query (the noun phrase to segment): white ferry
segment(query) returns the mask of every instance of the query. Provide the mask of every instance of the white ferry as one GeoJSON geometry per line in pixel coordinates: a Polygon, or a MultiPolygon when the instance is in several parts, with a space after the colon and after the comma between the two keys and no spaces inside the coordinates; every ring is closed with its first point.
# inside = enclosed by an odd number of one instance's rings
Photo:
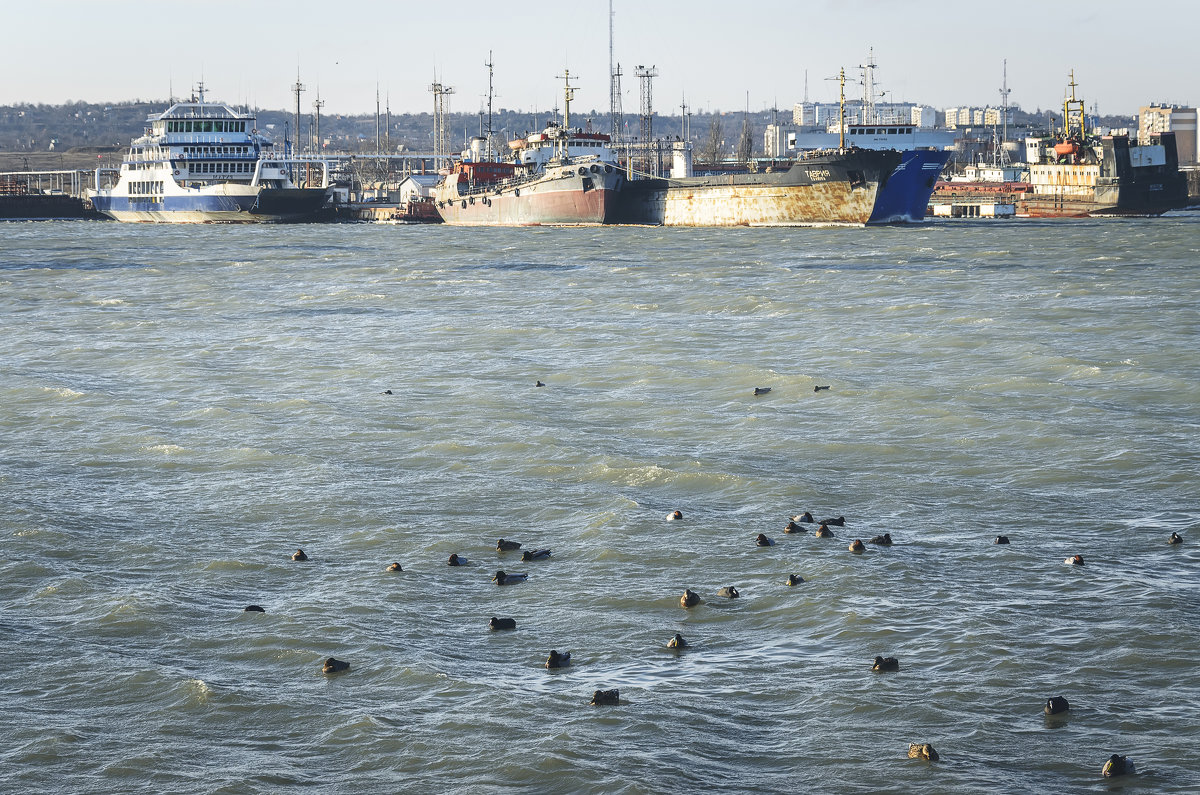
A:
{"type": "Polygon", "coordinates": [[[226,105],[204,102],[203,86],[190,101],[177,103],[161,114],[148,116],[146,134],[133,140],[128,154],[119,170],[101,168],[96,170],[96,189],[87,193],[96,210],[122,222],[205,223],[243,223],[300,221],[309,219],[326,204],[330,191],[328,163],[318,159],[278,156],[271,141],[257,130],[255,115],[238,112],[226,105]]]}

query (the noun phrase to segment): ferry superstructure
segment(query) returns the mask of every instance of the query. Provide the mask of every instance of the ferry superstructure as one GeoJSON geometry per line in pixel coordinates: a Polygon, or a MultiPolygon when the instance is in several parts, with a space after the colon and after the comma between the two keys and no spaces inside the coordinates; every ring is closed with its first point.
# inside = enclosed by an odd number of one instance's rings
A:
{"type": "Polygon", "coordinates": [[[96,210],[122,222],[203,223],[252,223],[308,220],[324,206],[330,191],[328,164],[323,160],[276,155],[274,144],[256,128],[256,117],[223,104],[205,102],[202,90],[189,101],[176,103],[163,113],[148,116],[145,134],[133,140],[115,181],[108,187],[100,187],[113,169],[96,169],[96,189],[87,194],[96,210]]]}

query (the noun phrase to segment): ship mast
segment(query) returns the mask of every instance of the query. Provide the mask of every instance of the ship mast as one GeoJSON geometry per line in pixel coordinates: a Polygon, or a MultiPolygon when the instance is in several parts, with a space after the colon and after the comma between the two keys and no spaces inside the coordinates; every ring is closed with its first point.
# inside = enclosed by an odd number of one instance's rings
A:
{"type": "Polygon", "coordinates": [[[568,148],[570,133],[570,103],[574,96],[575,88],[570,85],[570,76],[569,69],[564,69],[564,75],[558,77],[564,80],[564,114],[563,118],[562,155],[564,159],[568,156],[568,148]]]}
{"type": "Polygon", "coordinates": [[[487,160],[492,160],[493,116],[493,66],[492,51],[489,50],[488,60],[485,64],[488,68],[488,95],[485,155],[487,160]]]}
{"type": "Polygon", "coordinates": [[[845,71],[843,66],[839,71],[839,110],[840,114],[839,133],[839,151],[845,150],[845,130],[846,120],[845,97],[845,71]]]}
{"type": "Polygon", "coordinates": [[[1003,82],[1000,92],[1002,99],[1002,116],[1001,120],[1002,124],[1001,150],[999,160],[1000,166],[1005,166],[1009,165],[1009,160],[1007,150],[1005,147],[1007,136],[1008,98],[1011,90],[1007,87],[1007,59],[1003,60],[1003,82]]]}
{"type": "Polygon", "coordinates": [[[1073,126],[1072,119],[1076,120],[1079,131],[1079,141],[1083,142],[1086,132],[1084,101],[1081,98],[1077,99],[1075,95],[1075,89],[1077,85],[1074,78],[1074,71],[1071,69],[1069,86],[1071,90],[1070,97],[1064,101],[1064,139],[1070,139],[1073,126]]]}

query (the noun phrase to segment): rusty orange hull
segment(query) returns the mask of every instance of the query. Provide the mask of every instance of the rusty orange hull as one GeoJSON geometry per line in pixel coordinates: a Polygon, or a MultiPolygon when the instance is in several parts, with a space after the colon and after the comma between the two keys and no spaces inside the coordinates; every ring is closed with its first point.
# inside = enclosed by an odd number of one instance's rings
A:
{"type": "Polygon", "coordinates": [[[683,178],[642,180],[628,183],[622,195],[619,221],[672,226],[724,226],[865,225],[871,219],[882,186],[899,163],[900,153],[892,151],[852,150],[844,153],[826,153],[797,160],[789,169],[775,172],[704,175],[683,178]]]}

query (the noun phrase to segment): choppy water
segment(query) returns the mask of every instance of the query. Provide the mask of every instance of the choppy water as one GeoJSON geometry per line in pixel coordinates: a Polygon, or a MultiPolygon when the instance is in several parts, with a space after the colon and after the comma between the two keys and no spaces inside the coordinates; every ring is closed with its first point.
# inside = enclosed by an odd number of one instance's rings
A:
{"type": "Polygon", "coordinates": [[[474,229],[336,226],[170,228],[88,223],[8,224],[0,232],[0,630],[8,654],[0,691],[0,789],[12,792],[539,791],[1187,791],[1199,788],[1200,598],[1200,289],[1198,216],[1151,220],[959,223],[900,229],[474,229]],[[832,541],[781,533],[787,516],[804,511],[847,518],[832,541]],[[493,549],[499,536],[554,550],[552,561],[523,564],[493,549]],[[1098,771],[1113,751],[1137,761],[1137,777],[1105,782],[1098,771]],[[853,556],[847,543],[888,531],[898,544],[853,556]],[[905,757],[909,742],[932,742],[943,758],[934,766],[905,757]],[[529,572],[528,583],[500,589],[488,580],[497,568],[529,572]],[[573,667],[552,673],[541,666],[550,648],[573,651],[573,667]],[[1069,719],[1047,720],[1041,706],[1053,694],[1069,698],[1069,719]],[[593,689],[620,687],[621,707],[588,707],[593,689]],[[329,678],[319,670],[327,655],[351,662],[351,672],[329,678]],[[900,673],[872,674],[875,654],[898,656],[900,673]],[[516,617],[517,632],[489,633],[491,615],[516,617]],[[677,599],[690,586],[706,603],[686,612],[677,599]],[[693,645],[680,655],[663,648],[677,630],[693,645]],[[741,589],[736,602],[714,596],[724,584],[741,589]],[[450,552],[470,557],[470,567],[447,567],[450,552]]]}

